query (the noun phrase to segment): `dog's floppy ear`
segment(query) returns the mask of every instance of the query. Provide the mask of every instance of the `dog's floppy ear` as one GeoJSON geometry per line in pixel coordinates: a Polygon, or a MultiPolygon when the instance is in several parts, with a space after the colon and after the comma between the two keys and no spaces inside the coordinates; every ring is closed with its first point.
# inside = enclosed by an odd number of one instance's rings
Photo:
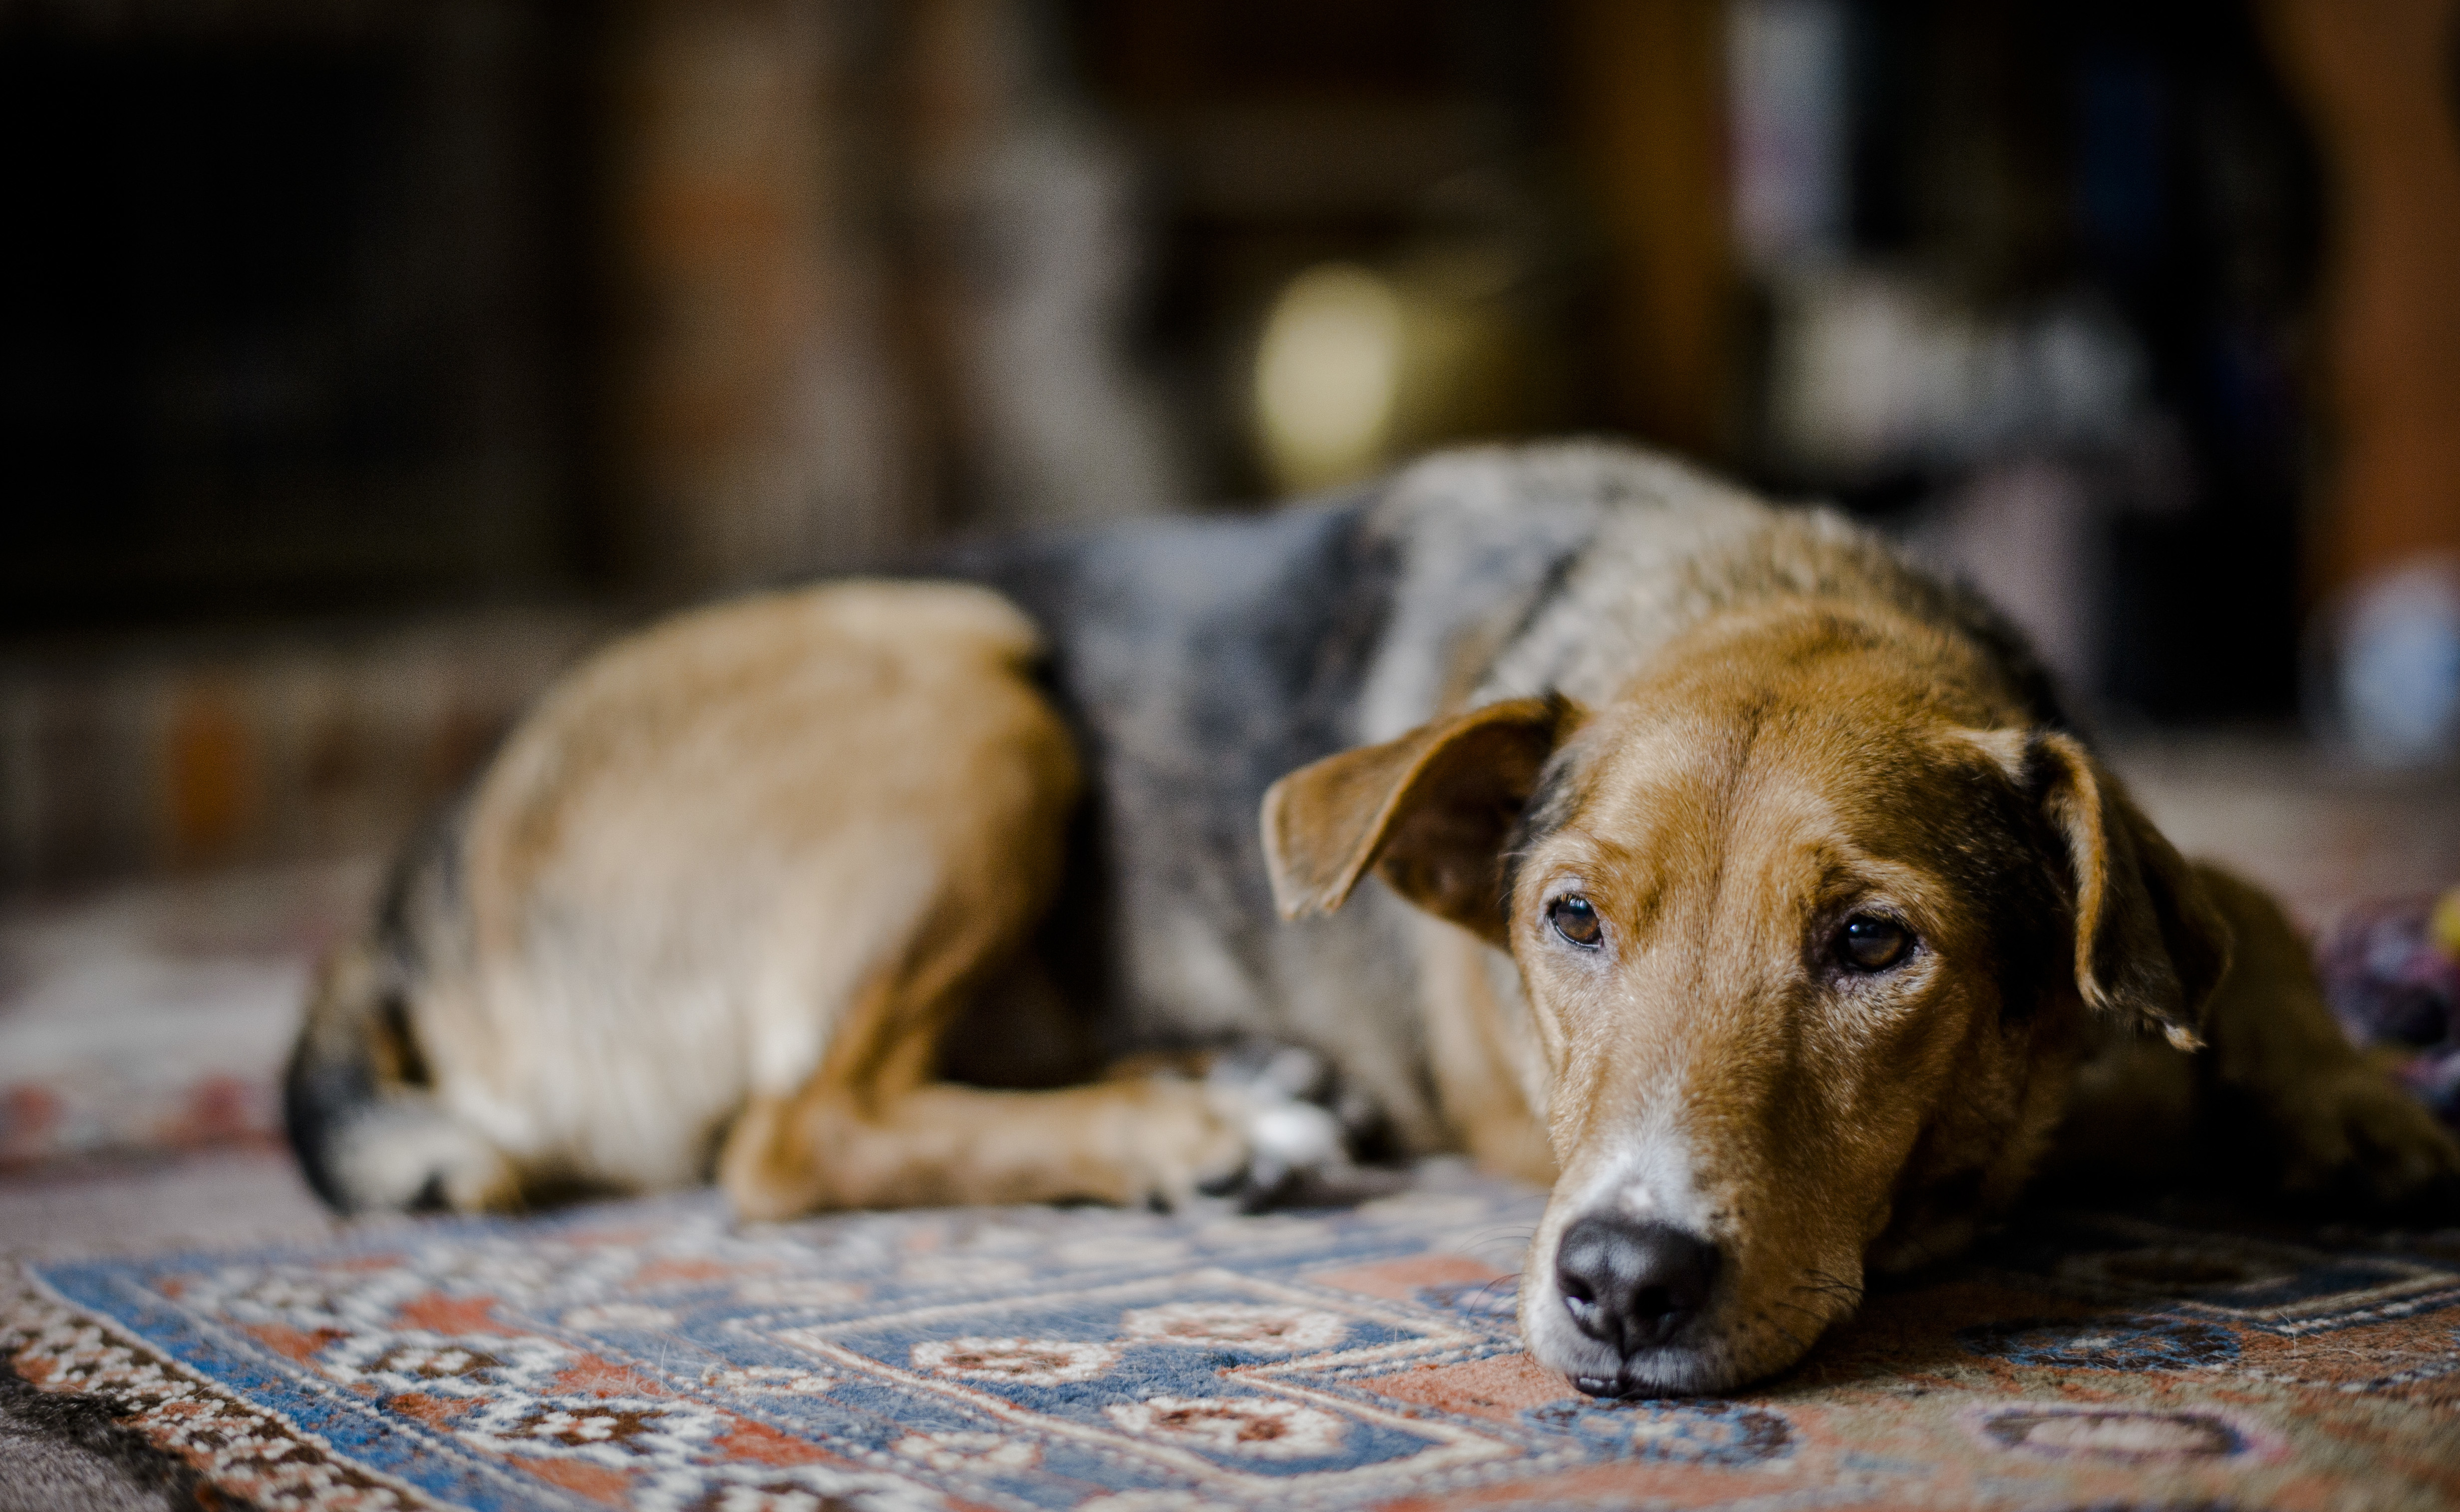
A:
{"type": "Polygon", "coordinates": [[[1338,754],[1285,776],[1266,793],[1262,813],[1264,848],[1276,904],[1285,919],[1338,909],[1369,866],[1410,902],[1498,943],[1502,937],[1499,894],[1503,845],[1549,755],[1580,721],[1578,707],[1558,695],[1499,702],[1421,727],[1389,742],[1338,754]]]}
{"type": "Polygon", "coordinates": [[[2191,867],[2126,795],[2120,784],[2069,735],[2044,732],[2027,742],[2027,763],[2052,831],[2064,843],[2075,928],[2074,967],[2077,989],[2089,1007],[2157,1030],[2180,1051],[2197,1048],[2204,1006],[2228,967],[2232,943],[2228,926],[2191,867]]]}

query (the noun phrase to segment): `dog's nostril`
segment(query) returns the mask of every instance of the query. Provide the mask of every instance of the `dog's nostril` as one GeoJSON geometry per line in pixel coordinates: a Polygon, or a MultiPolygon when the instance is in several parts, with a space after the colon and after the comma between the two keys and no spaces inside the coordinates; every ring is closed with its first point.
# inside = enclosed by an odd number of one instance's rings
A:
{"type": "Polygon", "coordinates": [[[1556,1281],[1569,1316],[1581,1332],[1626,1354],[1664,1343],[1707,1307],[1713,1288],[1719,1256],[1714,1246],[1668,1225],[1615,1216],[1590,1215],[1576,1222],[1563,1235],[1557,1249],[1556,1281]]]}

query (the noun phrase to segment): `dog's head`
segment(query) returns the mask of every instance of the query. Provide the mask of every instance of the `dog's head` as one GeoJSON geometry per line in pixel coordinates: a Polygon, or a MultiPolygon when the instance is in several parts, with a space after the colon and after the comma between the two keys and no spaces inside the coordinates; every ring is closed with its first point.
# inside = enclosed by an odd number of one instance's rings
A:
{"type": "Polygon", "coordinates": [[[1859,1299],[1866,1260],[1900,1265],[1949,1252],[2021,1184],[2057,1120],[2088,1015],[2100,1014],[2188,1046],[2227,955],[2226,931],[2188,868],[2071,735],[2030,727],[1975,652],[1914,626],[1880,634],[1814,615],[1699,633],[1596,708],[1555,697],[1495,703],[1290,774],[1265,801],[1266,847],[1284,913],[1336,908],[1369,869],[1409,900],[1510,951],[1519,968],[1559,1178],[1521,1286],[1523,1329],[1536,1358],[1601,1395],[1713,1391],[1787,1367],[1859,1299]]]}

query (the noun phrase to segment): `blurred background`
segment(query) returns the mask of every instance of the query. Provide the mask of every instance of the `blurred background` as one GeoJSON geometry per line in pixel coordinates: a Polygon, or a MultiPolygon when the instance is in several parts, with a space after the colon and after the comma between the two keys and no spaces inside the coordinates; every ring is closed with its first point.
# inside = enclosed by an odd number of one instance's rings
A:
{"type": "MultiPolygon", "coordinates": [[[[2353,891],[2441,884],[2460,866],[2450,760],[2460,737],[2460,0],[0,0],[0,892],[22,900],[0,987],[55,1020],[174,989],[62,970],[209,936],[228,960],[287,963],[358,907],[375,856],[477,761],[524,699],[610,628],[711,592],[908,558],[945,538],[1172,511],[1262,510],[1460,440],[1600,431],[1676,448],[1786,497],[1834,500],[1970,576],[2022,619],[2187,835],[2236,845],[2313,913],[2353,891]]],[[[52,1079],[53,1103],[0,1110],[0,1150],[59,1143],[85,1105],[52,1079]]],[[[264,1090],[243,1076],[190,1122],[262,1123],[264,1090]]],[[[242,971],[230,1001],[281,995],[242,971]]]]}

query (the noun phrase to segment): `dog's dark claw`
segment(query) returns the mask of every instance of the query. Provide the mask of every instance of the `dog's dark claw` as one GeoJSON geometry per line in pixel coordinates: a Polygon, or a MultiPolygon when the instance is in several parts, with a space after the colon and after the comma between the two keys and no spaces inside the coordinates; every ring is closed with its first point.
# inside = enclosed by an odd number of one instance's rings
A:
{"type": "Polygon", "coordinates": [[[1241,1212],[1249,1214],[1261,1213],[1278,1206],[1292,1205],[1306,1185],[1305,1173],[1275,1161],[1260,1161],[1249,1168],[1239,1195],[1239,1205],[1241,1212]]]}

